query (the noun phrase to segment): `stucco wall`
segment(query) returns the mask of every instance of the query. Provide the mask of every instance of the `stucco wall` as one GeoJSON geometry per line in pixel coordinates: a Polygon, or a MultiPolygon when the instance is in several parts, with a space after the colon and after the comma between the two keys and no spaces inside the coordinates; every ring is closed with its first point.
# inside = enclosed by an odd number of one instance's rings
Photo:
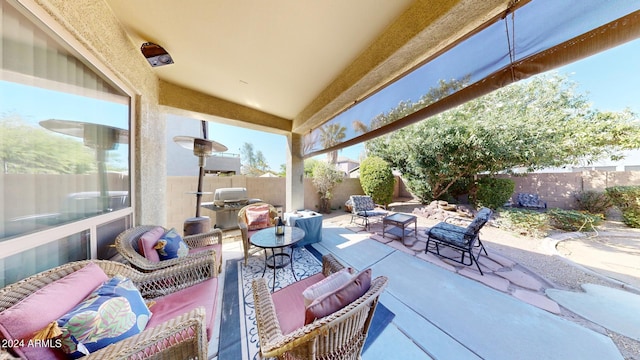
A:
{"type": "Polygon", "coordinates": [[[575,209],[576,205],[574,196],[577,192],[590,190],[603,191],[608,187],[624,185],[640,185],[640,171],[627,171],[623,172],[609,171],[585,171],[581,172],[561,173],[535,173],[519,176],[500,175],[496,177],[512,179],[515,183],[514,200],[518,193],[537,193],[546,202],[549,208],[575,209]]]}

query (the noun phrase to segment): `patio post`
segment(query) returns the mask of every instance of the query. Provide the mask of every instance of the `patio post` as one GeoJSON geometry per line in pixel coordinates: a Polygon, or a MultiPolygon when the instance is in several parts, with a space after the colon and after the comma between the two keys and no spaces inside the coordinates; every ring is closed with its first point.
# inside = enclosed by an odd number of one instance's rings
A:
{"type": "Polygon", "coordinates": [[[295,210],[304,209],[304,160],[301,153],[302,151],[302,135],[295,133],[291,133],[287,135],[287,148],[286,179],[286,212],[291,212],[295,210]]]}

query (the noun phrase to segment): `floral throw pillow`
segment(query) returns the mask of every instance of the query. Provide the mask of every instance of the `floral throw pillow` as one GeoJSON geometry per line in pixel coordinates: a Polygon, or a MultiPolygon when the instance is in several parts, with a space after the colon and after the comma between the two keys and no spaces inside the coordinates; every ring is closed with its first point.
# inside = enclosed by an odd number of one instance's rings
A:
{"type": "Polygon", "coordinates": [[[73,358],[78,358],[98,350],[108,345],[127,338],[143,331],[152,315],[138,290],[133,284],[131,280],[118,275],[112,278],[91,293],[87,298],[77,305],[69,312],[57,320],[57,324],[62,333],[61,338],[63,351],[69,354],[73,358]]]}
{"type": "Polygon", "coordinates": [[[183,241],[182,237],[178,234],[174,227],[172,228],[157,241],[155,248],[157,250],[160,260],[167,260],[187,256],[189,251],[187,244],[183,241]]]}

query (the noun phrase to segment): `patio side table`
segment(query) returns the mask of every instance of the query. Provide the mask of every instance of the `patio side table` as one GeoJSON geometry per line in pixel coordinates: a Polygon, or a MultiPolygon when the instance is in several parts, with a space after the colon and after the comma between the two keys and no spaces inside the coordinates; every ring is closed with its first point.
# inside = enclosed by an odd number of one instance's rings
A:
{"type": "Polygon", "coordinates": [[[401,239],[404,246],[405,244],[405,236],[413,234],[417,234],[417,217],[413,215],[404,214],[398,213],[393,214],[383,218],[383,237],[385,237],[385,233],[389,233],[401,239]],[[413,223],[415,228],[407,228],[408,224],[409,225],[413,223]],[[387,225],[391,226],[387,231],[387,225]]]}

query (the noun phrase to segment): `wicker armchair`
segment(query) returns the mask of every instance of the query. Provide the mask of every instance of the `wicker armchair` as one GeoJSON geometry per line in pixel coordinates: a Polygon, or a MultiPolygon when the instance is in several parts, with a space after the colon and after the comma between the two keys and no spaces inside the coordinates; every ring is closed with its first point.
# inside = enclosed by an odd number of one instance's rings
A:
{"type": "MultiPolygon", "coordinates": [[[[246,212],[248,208],[267,204],[261,202],[248,205],[239,210],[238,215],[238,227],[240,228],[242,237],[242,244],[244,255],[244,263],[246,267],[248,259],[250,254],[256,253],[262,249],[252,246],[249,240],[251,236],[254,231],[249,230],[246,217],[246,212]]],[[[275,226],[275,219],[278,215],[276,208],[269,204],[270,212],[271,226],[275,226]]]]}
{"type": "MultiPolygon", "coordinates": [[[[280,327],[274,303],[265,279],[261,278],[255,280],[252,284],[261,354],[263,358],[275,357],[279,359],[328,359],[355,360],[361,358],[361,354],[379,297],[388,282],[387,277],[381,276],[372,280],[370,288],[365,294],[337,312],[316,320],[288,334],[283,334],[280,327]]],[[[344,267],[329,254],[323,258],[323,275],[328,276],[344,267]]]]}
{"type": "MultiPolygon", "coordinates": [[[[184,258],[165,260],[158,262],[151,262],[143,256],[136,250],[138,246],[138,239],[145,233],[157,227],[153,225],[144,225],[131,228],[118,235],[115,241],[115,246],[117,250],[132,266],[141,271],[147,272],[154,271],[176,265],[184,262],[184,258]]],[[[195,249],[218,245],[214,247],[219,250],[212,249],[196,252],[190,252],[187,258],[193,258],[206,256],[210,256],[215,259],[216,267],[216,275],[221,272],[222,260],[221,246],[222,242],[222,231],[219,229],[212,229],[211,231],[204,233],[186,236],[183,239],[190,249],[195,249]]]]}
{"type": "MultiPolygon", "coordinates": [[[[164,269],[148,273],[142,273],[122,263],[104,260],[88,260],[69,263],[34,275],[6,287],[0,290],[0,312],[4,311],[27,297],[39,289],[83,268],[90,262],[97,264],[108,276],[121,275],[131,279],[145,300],[152,300],[161,296],[173,293],[210,279],[214,276],[214,260],[209,257],[202,257],[164,269]]],[[[146,358],[150,357],[158,359],[207,359],[208,345],[205,324],[205,308],[199,307],[152,328],[148,328],[136,335],[101,349],[82,359],[113,359],[146,358]]],[[[0,358],[12,358],[6,349],[0,349],[0,358]]]]}

